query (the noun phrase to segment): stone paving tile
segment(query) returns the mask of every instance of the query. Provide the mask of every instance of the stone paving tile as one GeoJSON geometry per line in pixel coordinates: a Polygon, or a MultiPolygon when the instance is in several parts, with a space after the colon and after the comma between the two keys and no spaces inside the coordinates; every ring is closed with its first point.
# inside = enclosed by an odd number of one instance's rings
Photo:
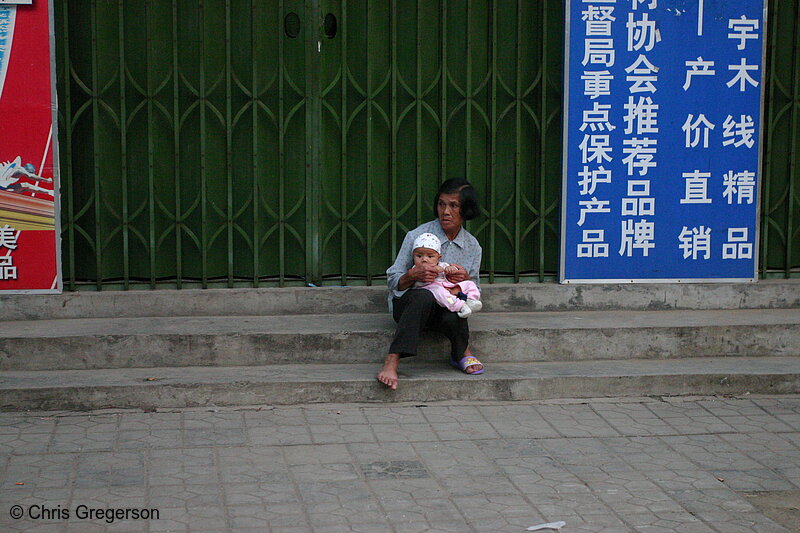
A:
{"type": "Polygon", "coordinates": [[[299,498],[292,484],[283,482],[239,483],[226,483],[222,484],[222,489],[224,493],[224,500],[229,505],[239,506],[250,505],[263,506],[282,503],[299,503],[299,498]]]}
{"type": "Polygon", "coordinates": [[[403,442],[401,443],[384,443],[376,444],[374,443],[349,443],[345,446],[357,464],[361,464],[379,461],[404,460],[419,460],[420,458],[411,444],[403,442]]]}
{"type": "Polygon", "coordinates": [[[382,518],[378,519],[373,519],[373,522],[369,523],[350,523],[346,526],[339,526],[335,525],[325,526],[316,525],[312,528],[314,533],[383,533],[391,530],[391,526],[387,518],[382,518]]]}
{"type": "Polygon", "coordinates": [[[537,406],[537,409],[544,419],[564,437],[599,437],[620,436],[619,432],[611,426],[588,405],[584,404],[568,405],[558,405],[549,404],[537,406]]]}
{"type": "MultiPolygon", "coordinates": [[[[291,465],[323,464],[332,463],[346,463],[352,461],[352,457],[347,447],[343,444],[327,444],[325,445],[303,445],[287,447],[283,449],[286,464],[291,465]]],[[[281,452],[275,448],[275,452],[281,452]]]]}
{"type": "Polygon", "coordinates": [[[545,519],[547,522],[560,521],[565,521],[567,525],[561,530],[565,533],[630,533],[634,530],[625,525],[617,516],[610,512],[602,514],[588,514],[590,513],[578,514],[574,509],[567,510],[561,509],[557,514],[548,516],[545,512],[545,519]]]}
{"type": "Polygon", "coordinates": [[[120,415],[119,427],[120,431],[139,431],[162,430],[180,430],[182,427],[183,414],[179,412],[177,413],[151,413],[127,412],[120,415]]]}
{"type": "Polygon", "coordinates": [[[559,437],[560,433],[547,422],[533,405],[506,405],[500,406],[485,405],[477,407],[485,418],[502,438],[513,438],[517,439],[524,438],[532,439],[537,438],[552,438],[559,437]]]}
{"type": "Polygon", "coordinates": [[[282,504],[229,506],[228,510],[232,531],[248,528],[259,528],[262,532],[268,529],[275,532],[279,528],[302,528],[297,531],[310,531],[311,529],[301,504],[282,504]]]}
{"type": "Polygon", "coordinates": [[[420,478],[427,478],[431,477],[423,465],[420,461],[379,461],[360,465],[361,471],[365,479],[397,479],[420,478]]]}
{"type": "Polygon", "coordinates": [[[430,405],[423,408],[421,408],[421,412],[427,421],[433,425],[437,425],[453,423],[486,423],[487,420],[480,409],[473,406],[456,406],[448,405],[444,406],[430,405]]]}
{"type": "Polygon", "coordinates": [[[382,423],[372,423],[372,427],[375,435],[378,442],[418,442],[437,441],[438,437],[432,426],[423,420],[422,423],[390,423],[386,424],[382,423]]]}
{"type": "MultiPolygon", "coordinates": [[[[708,512],[700,514],[697,518],[702,519],[704,522],[713,526],[715,530],[725,533],[794,533],[760,514],[754,513],[732,513],[708,512]]],[[[683,530],[667,530],[670,532],[683,530]]]]}
{"type": "Polygon", "coordinates": [[[491,476],[499,473],[499,469],[494,462],[482,455],[477,445],[469,441],[454,441],[449,443],[427,442],[418,442],[413,444],[414,449],[432,475],[444,477],[472,477],[491,476]]]}
{"type": "Polygon", "coordinates": [[[627,490],[623,488],[614,491],[605,491],[597,493],[598,498],[620,515],[670,512],[671,513],[681,513],[686,510],[667,492],[662,490],[627,490]]]}
{"type": "Polygon", "coordinates": [[[639,404],[634,403],[614,404],[607,404],[599,403],[593,406],[594,411],[600,416],[621,435],[635,436],[670,435],[675,434],[675,429],[648,409],[647,403],[639,404]]]}
{"type": "Polygon", "coordinates": [[[159,449],[149,450],[146,456],[149,460],[147,471],[148,475],[147,480],[148,485],[153,486],[193,484],[212,484],[218,482],[214,450],[210,448],[178,448],[176,449],[159,449]]]}
{"type": "Polygon", "coordinates": [[[636,531],[652,533],[672,533],[676,532],[685,533],[715,533],[714,529],[691,514],[687,512],[657,512],[654,513],[626,514],[624,518],[627,523],[636,531]]]}
{"type": "Polygon", "coordinates": [[[449,524],[464,524],[465,520],[463,516],[453,501],[445,498],[430,498],[423,500],[417,500],[417,504],[413,509],[395,510],[387,510],[386,515],[391,523],[396,523],[401,524],[405,522],[416,523],[430,523],[432,528],[453,527],[449,524]]]}
{"type": "Polygon", "coordinates": [[[353,523],[365,524],[370,523],[378,523],[387,519],[376,498],[372,498],[352,499],[340,502],[318,502],[311,506],[306,507],[309,521],[313,528],[321,526],[349,526],[353,523]]]}
{"type": "Polygon", "coordinates": [[[113,451],[116,445],[118,434],[115,426],[107,425],[98,426],[97,430],[89,428],[88,429],[77,427],[66,427],[58,425],[52,439],[47,449],[49,453],[72,452],[101,451],[113,451]]]}
{"type": "Polygon", "coordinates": [[[443,489],[439,483],[434,480],[426,479],[405,479],[401,480],[369,480],[368,489],[376,498],[385,513],[409,510],[413,512],[418,506],[420,501],[439,499],[448,494],[443,489]]]}
{"type": "Polygon", "coordinates": [[[610,507],[606,504],[596,495],[588,491],[582,492],[573,492],[559,493],[548,491],[532,493],[526,494],[526,496],[538,510],[546,517],[554,517],[546,521],[565,520],[564,518],[556,518],[566,512],[572,513],[578,510],[584,514],[602,515],[604,514],[608,515],[612,514],[610,507]]]}
{"type": "Polygon", "coordinates": [[[560,438],[556,439],[545,439],[537,441],[551,457],[562,459],[570,459],[579,456],[608,456],[610,451],[604,443],[604,439],[594,438],[560,438]]]}
{"type": "Polygon", "coordinates": [[[542,446],[532,439],[518,439],[499,438],[495,439],[483,439],[475,440],[474,442],[485,456],[491,459],[506,458],[543,456],[547,454],[542,446]]]}
{"type": "Polygon", "coordinates": [[[176,486],[156,486],[149,489],[145,505],[149,508],[194,508],[210,506],[222,507],[225,503],[221,487],[217,484],[187,484],[176,490],[176,486]]]}
{"type": "Polygon", "coordinates": [[[367,424],[351,424],[329,425],[315,424],[317,425],[309,425],[312,442],[315,444],[325,444],[359,442],[378,442],[373,429],[367,424]]]}
{"type": "Polygon", "coordinates": [[[188,412],[183,414],[183,428],[187,430],[194,430],[198,429],[211,430],[234,429],[243,429],[245,425],[243,412],[232,411],[234,412],[188,412]]]}
{"type": "Polygon", "coordinates": [[[8,455],[15,454],[24,454],[43,453],[47,451],[51,438],[51,434],[47,433],[29,433],[22,430],[18,430],[14,432],[6,431],[0,433],[0,454],[8,455]]]}
{"type": "Polygon", "coordinates": [[[263,426],[248,427],[246,430],[249,444],[256,446],[288,445],[311,444],[312,442],[311,434],[308,427],[304,425],[297,425],[295,426],[288,425],[275,427],[263,426]]]}
{"type": "Polygon", "coordinates": [[[50,434],[54,431],[57,421],[57,417],[53,416],[44,416],[18,415],[6,413],[0,413],[0,435],[8,433],[16,434],[20,432],[31,433],[39,433],[50,434]]]}
{"type": "Polygon", "coordinates": [[[201,531],[223,531],[228,528],[225,509],[221,506],[205,506],[189,508],[184,507],[159,509],[160,513],[160,520],[149,520],[149,530],[161,532],[184,531],[190,532],[201,531]]]}
{"type": "Polygon", "coordinates": [[[210,429],[187,429],[183,431],[183,440],[185,446],[229,446],[246,444],[247,438],[243,428],[234,428],[221,427],[210,429]]]}
{"type": "Polygon", "coordinates": [[[495,475],[489,476],[456,476],[440,477],[439,481],[449,495],[468,497],[486,495],[516,495],[524,493],[525,490],[514,483],[512,479],[495,475]]]}
{"type": "Polygon", "coordinates": [[[496,430],[489,423],[478,421],[470,422],[467,421],[463,422],[431,422],[434,431],[441,441],[447,441],[474,440],[483,439],[492,439],[500,437],[496,430]]]}
{"type": "Polygon", "coordinates": [[[5,490],[21,487],[15,483],[24,483],[24,487],[31,488],[68,488],[72,482],[77,454],[47,454],[45,455],[17,455],[9,457],[2,485],[0,485],[0,489],[5,490]]]}
{"type": "Polygon", "coordinates": [[[390,407],[379,409],[365,409],[364,413],[369,423],[375,425],[379,425],[420,424],[427,424],[427,420],[423,412],[424,408],[414,407],[390,407]]]}
{"type": "Polygon", "coordinates": [[[261,409],[243,411],[244,419],[245,423],[248,428],[263,427],[273,428],[277,427],[296,426],[305,426],[307,423],[304,413],[304,409],[300,407],[283,407],[279,408],[270,407],[261,409]]]}
{"type": "Polygon", "coordinates": [[[521,495],[477,495],[468,497],[456,497],[452,500],[466,520],[472,530],[479,531],[510,531],[515,530],[524,531],[528,526],[543,523],[543,519],[538,509],[534,506],[521,495]]]}
{"type": "Polygon", "coordinates": [[[646,404],[647,408],[651,410],[654,414],[675,429],[675,434],[704,434],[722,432],[733,432],[734,428],[701,406],[691,401],[679,399],[674,399],[663,402],[646,404]]]}
{"type": "MultiPolygon", "coordinates": [[[[100,508],[113,508],[122,506],[142,508],[143,507],[152,507],[147,502],[146,494],[147,490],[144,486],[104,486],[96,488],[76,488],[72,491],[71,500],[71,505],[73,509],[78,505],[83,504],[89,507],[100,508]]],[[[67,500],[65,497],[60,503],[66,504],[67,500]]]]}
{"type": "Polygon", "coordinates": [[[319,425],[340,425],[344,424],[353,425],[367,425],[369,422],[366,416],[364,408],[356,406],[344,405],[336,405],[334,406],[306,406],[303,410],[307,423],[312,426],[319,425]]]}
{"type": "Polygon", "coordinates": [[[715,470],[714,473],[717,477],[724,480],[724,484],[734,490],[747,492],[792,490],[797,487],[773,470],[765,468],[741,470],[715,470]]]}
{"type": "Polygon", "coordinates": [[[284,458],[283,451],[278,447],[259,447],[255,446],[249,447],[234,446],[217,448],[217,462],[222,483],[260,483],[264,482],[273,483],[288,480],[289,470],[284,458]]]}
{"type": "Polygon", "coordinates": [[[139,452],[128,452],[106,453],[93,452],[81,454],[78,458],[77,471],[75,481],[75,487],[80,488],[119,487],[134,487],[143,486],[145,482],[144,469],[144,455],[139,452]]]}
{"type": "Polygon", "coordinates": [[[119,432],[119,440],[118,449],[122,450],[129,449],[162,448],[174,448],[183,446],[183,432],[178,429],[139,429],[135,430],[123,430],[119,432]]]}

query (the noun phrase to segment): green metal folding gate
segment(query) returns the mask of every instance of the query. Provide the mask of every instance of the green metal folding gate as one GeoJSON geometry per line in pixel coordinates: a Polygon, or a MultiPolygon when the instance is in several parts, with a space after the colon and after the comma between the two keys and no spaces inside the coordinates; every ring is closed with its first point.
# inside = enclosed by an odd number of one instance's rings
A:
{"type": "MultiPolygon", "coordinates": [[[[431,218],[431,198],[442,179],[463,175],[475,184],[484,200],[483,216],[468,225],[484,245],[483,269],[489,281],[550,280],[557,271],[560,187],[563,1],[559,0],[91,0],[56,0],[56,19],[62,179],[64,274],[65,288],[108,288],[371,283],[383,274],[407,229],[431,218]]],[[[771,1],[769,113],[763,222],[762,275],[798,273],[798,178],[798,29],[794,2],[771,1]]]]}

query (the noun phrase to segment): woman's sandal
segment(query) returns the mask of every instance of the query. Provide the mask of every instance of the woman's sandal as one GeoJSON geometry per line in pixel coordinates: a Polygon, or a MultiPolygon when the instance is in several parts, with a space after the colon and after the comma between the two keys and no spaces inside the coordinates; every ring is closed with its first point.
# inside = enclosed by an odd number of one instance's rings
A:
{"type": "Polygon", "coordinates": [[[454,367],[459,369],[463,372],[469,375],[476,375],[481,374],[485,371],[482,364],[475,356],[464,356],[460,361],[450,360],[450,364],[454,367]],[[480,365],[483,367],[481,369],[473,372],[467,372],[467,368],[476,365],[480,365]]]}

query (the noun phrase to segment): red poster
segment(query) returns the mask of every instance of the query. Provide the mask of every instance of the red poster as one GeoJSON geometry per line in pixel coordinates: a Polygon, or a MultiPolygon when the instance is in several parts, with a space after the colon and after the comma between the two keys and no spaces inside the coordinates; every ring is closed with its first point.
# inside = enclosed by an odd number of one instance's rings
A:
{"type": "Polygon", "coordinates": [[[51,10],[48,0],[34,0],[17,5],[0,0],[0,113],[4,124],[0,131],[0,292],[61,292],[59,247],[58,184],[55,119],[54,63],[51,26],[51,10]]]}

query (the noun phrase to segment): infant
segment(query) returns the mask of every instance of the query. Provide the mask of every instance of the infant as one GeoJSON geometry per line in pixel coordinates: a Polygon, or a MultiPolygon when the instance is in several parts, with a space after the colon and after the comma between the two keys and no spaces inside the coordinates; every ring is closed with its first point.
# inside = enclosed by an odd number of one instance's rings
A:
{"type": "Polygon", "coordinates": [[[447,280],[446,274],[458,272],[459,267],[441,261],[441,243],[438,237],[431,233],[422,233],[414,240],[412,254],[415,268],[425,265],[435,265],[438,274],[435,280],[427,284],[423,282],[416,282],[415,287],[423,288],[432,292],[437,303],[451,311],[457,313],[459,317],[465,318],[481,309],[480,292],[476,284],[470,280],[454,283],[447,280]]]}

